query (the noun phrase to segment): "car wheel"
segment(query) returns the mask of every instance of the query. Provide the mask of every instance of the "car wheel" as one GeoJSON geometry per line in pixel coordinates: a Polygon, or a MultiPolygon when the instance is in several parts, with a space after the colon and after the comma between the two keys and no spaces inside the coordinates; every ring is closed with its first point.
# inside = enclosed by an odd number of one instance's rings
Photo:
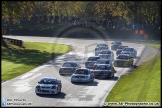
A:
{"type": "Polygon", "coordinates": [[[98,78],[98,76],[93,77],[96,78],[98,78]]]}
{"type": "Polygon", "coordinates": [[[108,75],[107,78],[111,78],[111,75],[108,75]]]}
{"type": "Polygon", "coordinates": [[[92,81],[91,77],[88,82],[91,82],[92,81]]]}
{"type": "Polygon", "coordinates": [[[113,79],[114,76],[114,72],[112,77],[113,79]]]}
{"type": "Polygon", "coordinates": [[[116,73],[116,70],[114,68],[114,73],[116,73]]]}
{"type": "Polygon", "coordinates": [[[94,80],[94,78],[92,78],[91,82],[95,81],[94,80]]]}
{"type": "Polygon", "coordinates": [[[61,75],[62,75],[64,74],[58,73],[61,75]]]}
{"type": "Polygon", "coordinates": [[[112,50],[113,50],[112,46],[111,49],[112,50]]]}
{"type": "Polygon", "coordinates": [[[131,66],[131,64],[130,64],[127,66],[131,66]]]}
{"type": "Polygon", "coordinates": [[[61,86],[60,89],[59,93],[61,93],[61,86]]]}
{"type": "Polygon", "coordinates": [[[133,66],[133,63],[130,65],[133,66]]]}
{"type": "Polygon", "coordinates": [[[113,71],[116,72],[115,68],[113,68],[113,71]]]}

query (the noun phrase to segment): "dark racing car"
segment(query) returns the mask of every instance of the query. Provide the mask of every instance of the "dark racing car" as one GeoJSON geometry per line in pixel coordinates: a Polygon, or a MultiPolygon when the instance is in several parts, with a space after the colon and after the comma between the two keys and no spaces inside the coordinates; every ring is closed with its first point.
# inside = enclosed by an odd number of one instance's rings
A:
{"type": "Polygon", "coordinates": [[[94,73],[94,77],[96,78],[100,76],[101,76],[110,77],[108,78],[114,77],[114,73],[115,73],[114,69],[109,65],[105,64],[99,64],[95,70],[93,71],[94,73]]]}
{"type": "Polygon", "coordinates": [[[111,50],[115,50],[120,46],[123,44],[119,41],[113,41],[111,44],[111,50]]]}

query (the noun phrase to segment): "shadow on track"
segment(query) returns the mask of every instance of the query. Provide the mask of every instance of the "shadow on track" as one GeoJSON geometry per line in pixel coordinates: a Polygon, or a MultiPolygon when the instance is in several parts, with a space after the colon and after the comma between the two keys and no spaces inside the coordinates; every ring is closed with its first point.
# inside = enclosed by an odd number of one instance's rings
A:
{"type": "Polygon", "coordinates": [[[67,77],[71,77],[72,74],[62,74],[59,76],[67,77]]]}
{"type": "Polygon", "coordinates": [[[98,86],[98,82],[94,81],[92,82],[73,82],[72,84],[80,86],[98,86]]]}
{"type": "Polygon", "coordinates": [[[51,94],[53,95],[49,94],[36,94],[37,96],[45,98],[59,98],[64,99],[66,94],[62,92],[58,94],[51,94]]]}
{"type": "Polygon", "coordinates": [[[120,78],[115,76],[113,78],[103,77],[105,76],[102,77],[101,75],[100,77],[96,77],[95,79],[102,80],[115,81],[116,81],[120,78]]]}

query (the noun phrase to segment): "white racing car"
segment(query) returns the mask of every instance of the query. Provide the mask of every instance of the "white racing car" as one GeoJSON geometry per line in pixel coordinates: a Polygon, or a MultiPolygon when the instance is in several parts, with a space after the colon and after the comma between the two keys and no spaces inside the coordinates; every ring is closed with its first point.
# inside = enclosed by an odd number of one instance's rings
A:
{"type": "Polygon", "coordinates": [[[110,50],[102,50],[99,55],[100,59],[109,59],[111,63],[112,62],[114,61],[114,53],[110,50]]]}
{"type": "Polygon", "coordinates": [[[132,52],[128,51],[122,51],[121,54],[126,54],[130,55],[130,57],[134,58],[135,56],[136,55],[132,52]]]}
{"type": "Polygon", "coordinates": [[[101,47],[106,47],[108,50],[108,45],[105,43],[98,43],[95,49],[101,47]]]}
{"type": "Polygon", "coordinates": [[[95,56],[98,56],[100,54],[101,50],[108,50],[108,47],[102,46],[95,49],[95,56]]]}
{"type": "Polygon", "coordinates": [[[133,48],[129,48],[127,47],[122,50],[124,51],[128,51],[132,53],[130,54],[133,54],[135,58],[137,55],[137,51],[133,48]]]}
{"type": "Polygon", "coordinates": [[[93,66],[97,61],[99,59],[101,58],[98,56],[90,56],[85,63],[85,67],[89,69],[93,69],[93,66]]]}
{"type": "Polygon", "coordinates": [[[62,85],[61,81],[55,78],[49,77],[45,77],[41,79],[38,83],[35,89],[35,93],[38,94],[57,94],[61,92],[62,85]]]}
{"type": "Polygon", "coordinates": [[[93,82],[94,78],[94,73],[91,72],[90,69],[85,69],[81,68],[79,69],[78,69],[73,73],[71,77],[71,81],[72,83],[75,82],[93,82]]]}
{"type": "Polygon", "coordinates": [[[120,46],[123,44],[119,41],[113,41],[111,44],[111,50],[115,50],[120,46]]]}
{"type": "Polygon", "coordinates": [[[119,46],[116,51],[116,55],[118,56],[124,49],[125,48],[129,46],[119,46]]]}

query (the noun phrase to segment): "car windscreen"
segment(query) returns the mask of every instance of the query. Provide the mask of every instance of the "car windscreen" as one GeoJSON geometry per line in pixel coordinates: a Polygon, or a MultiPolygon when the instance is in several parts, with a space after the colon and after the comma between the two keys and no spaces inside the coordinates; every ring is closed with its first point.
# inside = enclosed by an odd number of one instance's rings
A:
{"type": "Polygon", "coordinates": [[[75,63],[65,63],[61,66],[64,67],[76,67],[78,65],[75,63]]]}
{"type": "Polygon", "coordinates": [[[123,52],[120,54],[132,54],[129,52],[123,52]]]}
{"type": "Polygon", "coordinates": [[[102,50],[106,50],[108,48],[106,47],[101,47],[98,49],[102,50]]]}
{"type": "Polygon", "coordinates": [[[116,49],[125,49],[123,47],[119,47],[116,49]]]}
{"type": "Polygon", "coordinates": [[[119,59],[128,59],[128,56],[122,56],[124,55],[120,56],[120,55],[116,58],[119,59]]]}
{"type": "Polygon", "coordinates": [[[121,44],[121,42],[112,42],[112,44],[121,44]]]}
{"type": "Polygon", "coordinates": [[[124,51],[131,51],[132,53],[133,49],[134,48],[125,48],[124,51]]]}
{"type": "Polygon", "coordinates": [[[100,54],[111,54],[111,52],[109,51],[101,51],[100,54]]]}
{"type": "Polygon", "coordinates": [[[98,60],[96,64],[110,64],[110,61],[108,61],[100,60],[99,62],[98,60]]]}
{"type": "Polygon", "coordinates": [[[89,56],[88,61],[98,61],[96,60],[100,58],[97,57],[90,57],[89,56]]]}
{"type": "Polygon", "coordinates": [[[120,46],[120,47],[117,48],[119,49],[124,49],[125,47],[124,46],[120,46]]]}
{"type": "Polygon", "coordinates": [[[38,83],[41,84],[57,84],[56,80],[46,79],[40,79],[42,80],[38,83]]]}
{"type": "Polygon", "coordinates": [[[116,44],[121,44],[121,42],[116,42],[116,44]]]}
{"type": "Polygon", "coordinates": [[[110,70],[111,68],[112,67],[104,66],[97,66],[96,70],[110,70]]]}
{"type": "Polygon", "coordinates": [[[88,70],[77,70],[73,73],[76,74],[83,74],[88,75],[89,74],[88,70]]]}
{"type": "Polygon", "coordinates": [[[101,51],[100,48],[96,48],[95,51],[101,51]]]}
{"type": "Polygon", "coordinates": [[[107,47],[107,45],[105,44],[98,44],[97,47],[102,47],[103,46],[107,47]]]}

